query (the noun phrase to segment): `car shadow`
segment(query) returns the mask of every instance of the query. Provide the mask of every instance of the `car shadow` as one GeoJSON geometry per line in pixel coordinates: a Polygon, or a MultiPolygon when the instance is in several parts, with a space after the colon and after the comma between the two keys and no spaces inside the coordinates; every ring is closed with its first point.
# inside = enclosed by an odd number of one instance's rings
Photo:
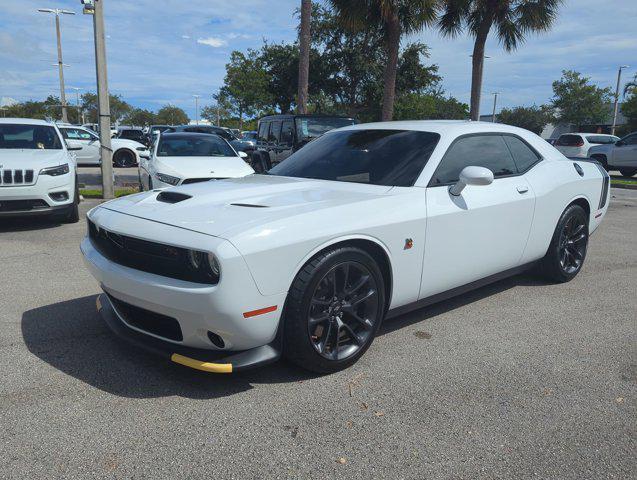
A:
{"type": "Polygon", "coordinates": [[[62,225],[62,224],[49,216],[43,216],[39,217],[32,217],[0,218],[0,233],[26,231],[43,230],[56,228],[62,225]]]}
{"type": "MultiPolygon", "coordinates": [[[[103,322],[96,308],[96,294],[29,310],[22,315],[22,335],[28,350],[40,359],[62,372],[103,391],[119,396],[131,398],[152,398],[168,396],[179,396],[195,399],[209,399],[232,395],[252,389],[254,385],[299,382],[319,376],[310,373],[283,361],[251,371],[237,373],[230,375],[216,375],[193,370],[141,351],[118,339],[103,322]]],[[[436,316],[519,285],[540,285],[545,284],[525,274],[500,281],[452,299],[388,320],[381,328],[379,336],[413,324],[425,322],[436,316]]]]}

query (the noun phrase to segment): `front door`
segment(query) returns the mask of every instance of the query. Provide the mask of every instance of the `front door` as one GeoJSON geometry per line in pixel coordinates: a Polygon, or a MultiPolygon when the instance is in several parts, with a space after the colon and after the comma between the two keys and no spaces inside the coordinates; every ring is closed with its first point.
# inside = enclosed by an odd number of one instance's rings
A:
{"type": "Polygon", "coordinates": [[[632,134],[621,139],[621,146],[614,145],[613,149],[613,155],[612,166],[620,168],[637,168],[637,134],[632,134]]]}
{"type": "Polygon", "coordinates": [[[452,144],[440,163],[429,184],[426,195],[427,215],[425,250],[420,298],[425,298],[472,282],[509,269],[519,265],[529,234],[534,212],[535,198],[530,186],[515,164],[510,149],[501,135],[482,135],[462,137],[452,144]],[[462,169],[469,165],[486,167],[493,172],[495,178],[492,184],[483,186],[466,186],[459,196],[449,194],[449,186],[456,182],[462,169]]]}
{"type": "Polygon", "coordinates": [[[98,165],[100,162],[100,145],[98,137],[85,129],[69,127],[61,127],[60,129],[63,136],[66,140],[68,145],[74,147],[80,147],[81,149],[74,152],[76,154],[77,164],[87,164],[98,165]]]}

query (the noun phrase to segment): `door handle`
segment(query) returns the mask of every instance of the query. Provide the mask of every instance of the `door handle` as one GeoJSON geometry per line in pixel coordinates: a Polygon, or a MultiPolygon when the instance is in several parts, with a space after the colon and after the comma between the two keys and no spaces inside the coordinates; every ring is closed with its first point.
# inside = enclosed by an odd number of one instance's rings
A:
{"type": "Polygon", "coordinates": [[[528,192],[528,187],[526,186],[517,186],[517,190],[520,194],[524,194],[524,193],[528,192]]]}

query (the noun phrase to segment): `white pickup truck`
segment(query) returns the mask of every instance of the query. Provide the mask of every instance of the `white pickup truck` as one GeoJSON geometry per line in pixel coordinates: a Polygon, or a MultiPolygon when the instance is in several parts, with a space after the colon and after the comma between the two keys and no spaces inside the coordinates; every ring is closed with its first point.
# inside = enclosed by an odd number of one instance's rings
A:
{"type": "Polygon", "coordinates": [[[625,136],[615,143],[611,144],[599,145],[591,147],[588,152],[590,158],[597,160],[608,170],[619,170],[622,175],[627,177],[631,177],[637,174],[637,132],[633,132],[625,136]]]}

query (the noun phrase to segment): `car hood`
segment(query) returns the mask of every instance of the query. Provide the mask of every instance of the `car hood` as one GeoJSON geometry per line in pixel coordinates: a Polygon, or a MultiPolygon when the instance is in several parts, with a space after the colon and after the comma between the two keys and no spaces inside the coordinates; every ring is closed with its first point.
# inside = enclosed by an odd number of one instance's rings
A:
{"type": "Polygon", "coordinates": [[[69,162],[69,153],[65,150],[23,149],[0,149],[0,169],[32,169],[38,171],[43,168],[47,167],[60,165],[69,162]]]}
{"type": "Polygon", "coordinates": [[[238,157],[158,157],[156,160],[156,167],[158,172],[176,175],[182,178],[229,178],[240,177],[254,173],[254,170],[242,159],[238,157]]]}
{"type": "Polygon", "coordinates": [[[305,214],[312,211],[358,202],[364,202],[385,195],[392,187],[262,175],[250,175],[246,177],[193,184],[164,190],[147,192],[120,198],[103,204],[102,208],[218,237],[229,238],[248,229],[284,218],[305,214]],[[182,193],[191,197],[175,203],[167,203],[157,199],[164,192],[182,193]]]}

